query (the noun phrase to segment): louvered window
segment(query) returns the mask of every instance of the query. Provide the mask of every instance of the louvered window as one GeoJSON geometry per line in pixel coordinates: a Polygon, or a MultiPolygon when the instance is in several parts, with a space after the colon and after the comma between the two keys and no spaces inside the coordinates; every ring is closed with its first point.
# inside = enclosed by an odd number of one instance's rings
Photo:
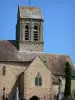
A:
{"type": "Polygon", "coordinates": [[[29,37],[30,29],[29,25],[25,25],[25,40],[29,40],[29,37]]]}
{"type": "Polygon", "coordinates": [[[38,35],[39,31],[39,28],[36,24],[34,27],[34,41],[38,41],[39,39],[39,33],[38,35]]]}

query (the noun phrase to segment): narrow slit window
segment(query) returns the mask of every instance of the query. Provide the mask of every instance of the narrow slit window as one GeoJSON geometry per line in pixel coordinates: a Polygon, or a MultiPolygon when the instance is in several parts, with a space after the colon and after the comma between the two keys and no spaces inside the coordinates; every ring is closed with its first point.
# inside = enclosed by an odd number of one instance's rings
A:
{"type": "Polygon", "coordinates": [[[6,68],[7,67],[3,66],[3,75],[6,75],[6,68]]]}

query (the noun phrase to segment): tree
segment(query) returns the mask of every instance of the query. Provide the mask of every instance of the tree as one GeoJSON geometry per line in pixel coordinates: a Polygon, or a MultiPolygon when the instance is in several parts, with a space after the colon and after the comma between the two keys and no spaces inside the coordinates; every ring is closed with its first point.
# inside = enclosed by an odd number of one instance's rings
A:
{"type": "Polygon", "coordinates": [[[65,97],[71,96],[71,75],[72,77],[71,71],[71,67],[68,61],[67,63],[66,61],[65,66],[66,66],[65,71],[65,89],[64,93],[65,97]]]}

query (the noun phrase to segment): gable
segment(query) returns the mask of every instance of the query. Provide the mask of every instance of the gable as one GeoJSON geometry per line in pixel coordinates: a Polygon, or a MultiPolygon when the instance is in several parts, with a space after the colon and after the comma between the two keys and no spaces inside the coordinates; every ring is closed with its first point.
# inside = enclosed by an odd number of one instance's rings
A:
{"type": "Polygon", "coordinates": [[[26,68],[26,72],[28,70],[33,70],[31,69],[35,70],[34,69],[38,71],[41,70],[39,71],[43,70],[47,70],[49,73],[50,71],[47,67],[45,63],[41,60],[39,56],[37,56],[31,63],[27,69],[26,68]]]}
{"type": "Polygon", "coordinates": [[[52,83],[52,74],[46,66],[38,56],[32,61],[32,62],[29,66],[24,72],[25,77],[24,75],[25,82],[24,80],[25,84],[25,86],[28,87],[35,87],[36,88],[35,82],[35,78],[38,74],[39,73],[41,75],[42,79],[42,87],[49,88],[51,87],[52,83]]]}

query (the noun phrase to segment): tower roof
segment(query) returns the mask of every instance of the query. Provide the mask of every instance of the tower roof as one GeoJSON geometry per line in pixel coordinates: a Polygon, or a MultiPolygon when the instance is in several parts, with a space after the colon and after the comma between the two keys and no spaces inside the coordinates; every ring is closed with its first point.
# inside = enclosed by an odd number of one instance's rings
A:
{"type": "Polygon", "coordinates": [[[19,18],[28,18],[39,19],[43,19],[43,17],[40,9],[35,7],[31,7],[19,6],[19,18]]]}

